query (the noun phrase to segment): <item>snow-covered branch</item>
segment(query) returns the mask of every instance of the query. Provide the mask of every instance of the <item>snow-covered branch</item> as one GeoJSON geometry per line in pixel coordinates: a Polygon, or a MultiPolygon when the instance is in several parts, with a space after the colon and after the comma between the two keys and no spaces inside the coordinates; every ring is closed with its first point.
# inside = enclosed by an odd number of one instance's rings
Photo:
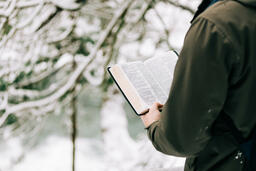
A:
{"type": "Polygon", "coordinates": [[[21,98],[25,97],[28,98],[32,100],[33,99],[37,99],[43,97],[49,96],[51,94],[55,92],[61,87],[62,87],[67,80],[67,78],[63,78],[62,80],[54,84],[54,83],[49,86],[50,87],[44,90],[35,90],[21,89],[17,89],[13,87],[9,87],[9,92],[8,94],[10,99],[12,98],[16,98],[16,100],[19,96],[21,98]]]}
{"type": "Polygon", "coordinates": [[[155,12],[160,21],[161,25],[162,24],[165,35],[165,41],[168,46],[169,49],[171,50],[175,50],[171,45],[169,42],[169,39],[168,41],[170,34],[170,30],[165,23],[162,17],[159,13],[156,8],[153,8],[153,9],[155,12]]]}
{"type": "MultiPolygon", "coordinates": [[[[163,0],[159,1],[149,0],[138,1],[134,0],[28,0],[7,0],[0,2],[0,53],[0,137],[6,140],[10,137],[25,137],[30,138],[37,133],[37,130],[45,126],[44,122],[49,119],[60,113],[57,117],[61,117],[55,124],[62,124],[73,134],[72,139],[75,148],[75,131],[71,132],[72,126],[70,121],[73,121],[73,130],[76,129],[74,116],[77,110],[78,118],[81,113],[79,110],[84,107],[93,100],[97,108],[101,107],[101,124],[105,156],[106,168],[100,170],[120,170],[124,171],[137,170],[170,170],[176,167],[177,160],[161,154],[155,151],[143,132],[135,139],[129,135],[128,126],[123,104],[124,98],[112,87],[113,83],[106,71],[106,67],[115,63],[121,63],[130,61],[141,60],[158,55],[168,50],[172,47],[181,47],[179,42],[184,39],[182,34],[185,23],[179,21],[185,18],[190,18],[195,4],[187,0],[180,1],[176,0],[163,0]],[[176,15],[184,12],[184,17],[177,22],[176,15]],[[86,98],[86,104],[80,102],[86,98]],[[97,93],[92,93],[96,89],[97,93]],[[73,109],[73,114],[70,118],[73,109]]],[[[89,110],[95,105],[90,105],[89,110]]]]}
{"type": "Polygon", "coordinates": [[[16,7],[17,8],[28,8],[33,7],[38,5],[43,1],[41,0],[31,0],[27,1],[21,1],[17,2],[16,7]]]}
{"type": "Polygon", "coordinates": [[[38,75],[34,75],[33,77],[26,79],[25,79],[22,81],[18,83],[17,82],[17,87],[21,87],[28,86],[28,85],[37,83],[54,74],[61,70],[68,65],[72,64],[71,63],[70,61],[66,61],[68,62],[59,67],[55,67],[47,70],[44,72],[39,73],[38,75]]]}
{"type": "Polygon", "coordinates": [[[74,24],[70,25],[72,26],[68,28],[63,32],[59,35],[55,37],[51,37],[46,40],[47,43],[55,43],[59,42],[63,40],[73,31],[75,24],[75,22],[72,23],[74,24]]]}
{"type": "Polygon", "coordinates": [[[0,17],[9,17],[11,13],[12,13],[15,8],[16,2],[16,0],[12,0],[8,2],[10,2],[10,3],[8,8],[4,10],[0,10],[0,17]]]}
{"type": "Polygon", "coordinates": [[[101,35],[97,43],[91,52],[86,61],[78,65],[76,69],[70,77],[66,84],[53,94],[43,99],[33,101],[25,102],[12,106],[8,107],[5,112],[0,119],[0,126],[3,126],[2,125],[6,119],[10,114],[30,108],[38,107],[46,105],[53,102],[58,99],[74,86],[76,81],[87,67],[93,62],[98,51],[108,37],[113,28],[116,24],[117,22],[122,16],[132,3],[135,0],[130,0],[125,3],[115,15],[108,25],[104,32],[101,35]]]}
{"type": "Polygon", "coordinates": [[[49,0],[49,1],[58,7],[65,10],[78,10],[81,6],[82,5],[78,3],[77,4],[75,0],[49,0]]]}
{"type": "Polygon", "coordinates": [[[41,2],[36,8],[33,12],[27,19],[27,20],[24,21],[16,26],[16,29],[22,29],[23,28],[32,22],[33,20],[43,7],[44,3],[42,0],[41,2]]]}
{"type": "Polygon", "coordinates": [[[189,12],[193,15],[195,12],[195,10],[189,6],[184,5],[180,3],[176,0],[163,0],[161,1],[167,2],[176,7],[180,8],[189,12]]]}

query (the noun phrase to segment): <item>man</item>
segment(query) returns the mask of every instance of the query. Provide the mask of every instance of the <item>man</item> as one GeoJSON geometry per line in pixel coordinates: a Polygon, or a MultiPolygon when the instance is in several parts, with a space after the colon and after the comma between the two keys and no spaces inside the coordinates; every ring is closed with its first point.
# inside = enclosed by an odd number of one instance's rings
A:
{"type": "Polygon", "coordinates": [[[154,104],[146,115],[140,116],[148,132],[149,137],[157,150],[166,154],[178,156],[186,157],[185,171],[241,171],[246,169],[248,163],[245,159],[245,154],[240,150],[238,141],[233,134],[234,130],[230,126],[225,118],[229,118],[232,123],[244,139],[250,139],[256,124],[256,0],[225,0],[213,1],[207,0],[202,2],[189,30],[186,36],[182,50],[175,69],[174,77],[168,101],[164,106],[161,115],[158,109],[161,105],[157,103],[154,104]]]}

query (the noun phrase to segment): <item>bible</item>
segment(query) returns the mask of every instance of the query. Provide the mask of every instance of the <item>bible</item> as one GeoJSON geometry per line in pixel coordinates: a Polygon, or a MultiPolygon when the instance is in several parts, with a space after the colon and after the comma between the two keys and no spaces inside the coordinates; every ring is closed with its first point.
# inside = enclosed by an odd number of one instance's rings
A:
{"type": "Polygon", "coordinates": [[[143,62],[141,61],[130,62],[122,64],[116,64],[110,67],[108,67],[108,71],[116,84],[122,93],[137,115],[142,115],[148,112],[150,107],[152,106],[154,102],[158,102],[164,105],[167,100],[169,93],[172,81],[174,69],[177,59],[177,52],[172,51],[158,57],[149,58],[143,62]]]}

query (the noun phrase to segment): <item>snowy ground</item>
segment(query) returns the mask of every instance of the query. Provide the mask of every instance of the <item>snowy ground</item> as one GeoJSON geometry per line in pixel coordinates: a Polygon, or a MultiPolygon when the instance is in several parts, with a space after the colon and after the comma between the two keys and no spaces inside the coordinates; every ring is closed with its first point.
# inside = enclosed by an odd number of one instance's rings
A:
{"type": "MultiPolygon", "coordinates": [[[[18,139],[13,139],[4,144],[6,145],[4,147],[2,143],[2,146],[0,158],[0,170],[3,171],[58,171],[70,171],[71,169],[72,146],[70,140],[66,138],[55,136],[49,136],[44,143],[37,147],[26,153],[23,160],[10,168],[10,162],[22,153],[22,146],[18,139]]],[[[102,147],[101,143],[97,140],[91,139],[78,139],[77,144],[78,144],[77,163],[77,171],[99,171],[104,170],[103,163],[103,156],[100,147],[102,147]]]]}
{"type": "MultiPolygon", "coordinates": [[[[146,136],[146,132],[143,128],[141,121],[134,114],[127,102],[124,108],[121,105],[124,100],[122,96],[109,99],[101,110],[101,115],[99,115],[99,107],[91,105],[91,103],[96,104],[98,99],[94,97],[92,102],[84,99],[92,99],[91,96],[82,96],[79,98],[82,103],[78,105],[80,111],[78,116],[79,134],[77,141],[76,171],[165,171],[183,171],[184,159],[177,158],[164,155],[156,151],[146,136]],[[123,108],[127,109],[127,119],[123,108]],[[102,128],[106,129],[104,133],[100,132],[102,128]],[[103,117],[104,112],[107,118],[103,117]],[[112,108],[114,103],[116,107],[112,108]],[[129,132],[127,128],[129,126],[129,132]]],[[[71,171],[72,151],[72,145],[68,133],[68,129],[62,124],[65,119],[65,115],[49,115],[45,120],[46,125],[35,135],[30,138],[28,142],[22,141],[18,136],[10,137],[4,141],[0,139],[0,171],[71,171]]]]}
{"type": "MultiPolygon", "coordinates": [[[[18,139],[12,139],[7,142],[1,143],[0,166],[0,171],[71,171],[71,143],[69,139],[57,136],[49,136],[44,143],[31,150],[26,152],[23,159],[19,162],[15,164],[11,164],[10,162],[15,162],[18,156],[22,155],[22,145],[18,139]]],[[[103,150],[102,147],[103,145],[101,141],[94,139],[81,138],[77,140],[78,147],[77,156],[76,171],[96,171],[115,170],[114,168],[110,169],[111,168],[104,158],[103,150]]],[[[172,171],[179,171],[183,170],[184,159],[176,158],[171,158],[171,163],[173,163],[173,167],[172,171]]],[[[167,169],[160,169],[157,171],[167,171],[167,169]]],[[[146,169],[149,171],[153,171],[153,169],[146,169]]],[[[139,171],[140,169],[136,170],[139,171]]]]}

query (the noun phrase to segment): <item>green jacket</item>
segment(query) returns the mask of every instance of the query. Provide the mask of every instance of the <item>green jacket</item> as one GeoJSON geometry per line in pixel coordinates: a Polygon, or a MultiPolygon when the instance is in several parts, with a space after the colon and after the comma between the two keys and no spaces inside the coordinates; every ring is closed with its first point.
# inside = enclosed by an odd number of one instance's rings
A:
{"type": "Polygon", "coordinates": [[[208,8],[194,20],[186,36],[182,50],[175,69],[174,77],[168,101],[165,105],[159,121],[153,123],[148,129],[148,134],[154,146],[159,151],[171,155],[186,157],[185,171],[241,171],[244,167],[244,158],[238,151],[237,143],[231,134],[229,130],[225,128],[226,124],[218,120],[218,119],[224,112],[231,117],[235,125],[245,138],[248,137],[256,123],[256,0],[224,0],[216,3],[208,8]]]}

